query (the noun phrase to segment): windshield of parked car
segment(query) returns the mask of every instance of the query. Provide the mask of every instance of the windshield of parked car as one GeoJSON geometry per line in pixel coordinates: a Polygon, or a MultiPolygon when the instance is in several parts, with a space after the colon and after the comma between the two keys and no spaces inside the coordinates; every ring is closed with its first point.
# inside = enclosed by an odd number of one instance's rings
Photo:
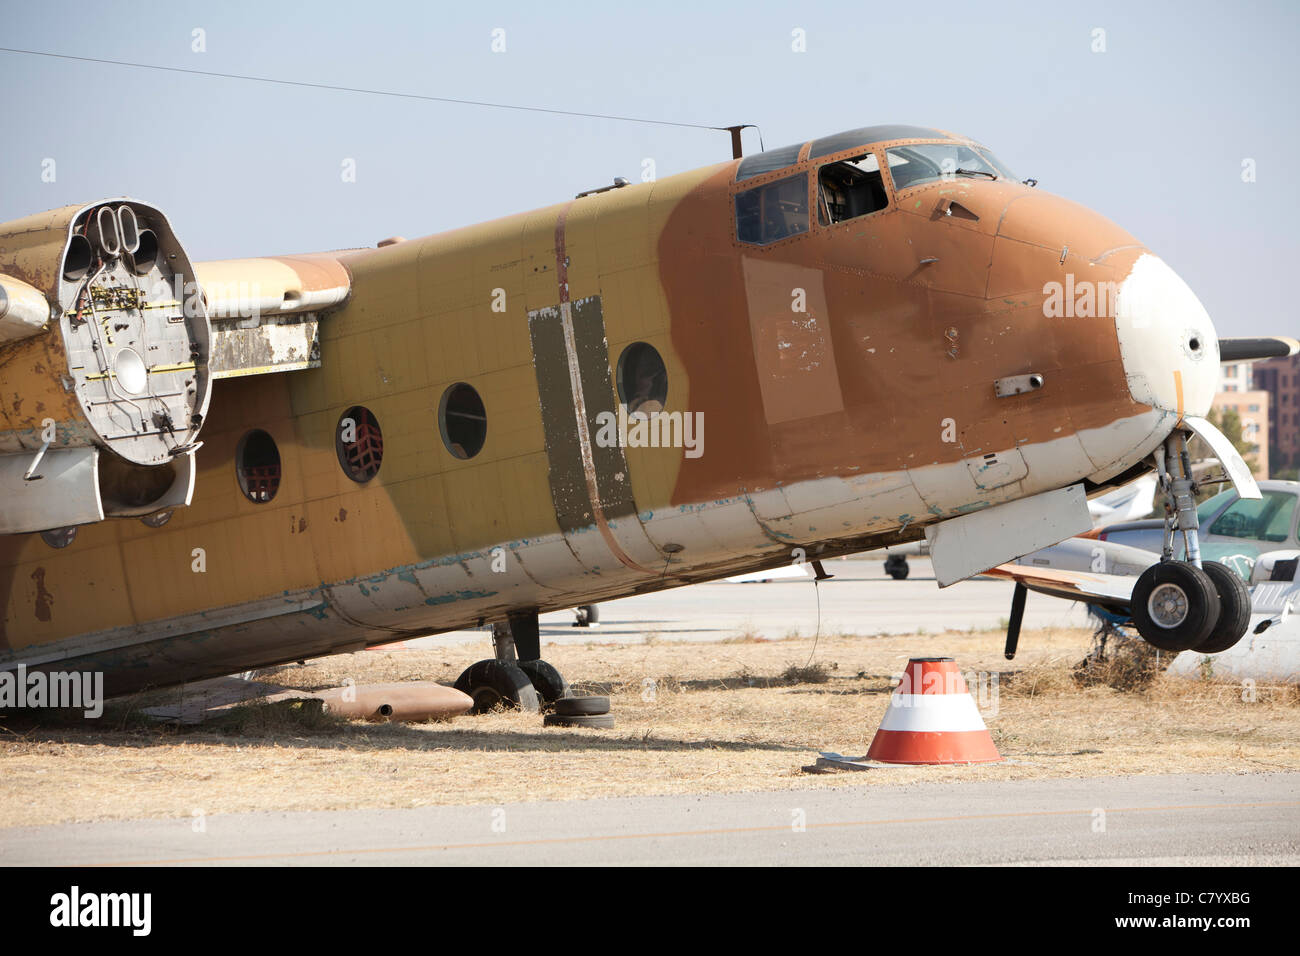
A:
{"type": "Polygon", "coordinates": [[[1236,500],[1237,492],[1232,488],[1228,488],[1203,502],[1197,509],[1199,527],[1206,527],[1211,519],[1231,500],[1236,500]]]}
{"type": "Polygon", "coordinates": [[[1241,499],[1231,506],[1215,521],[1209,530],[1213,535],[1270,542],[1284,542],[1289,537],[1296,508],[1297,496],[1288,492],[1274,491],[1264,491],[1261,500],[1241,499]]]}

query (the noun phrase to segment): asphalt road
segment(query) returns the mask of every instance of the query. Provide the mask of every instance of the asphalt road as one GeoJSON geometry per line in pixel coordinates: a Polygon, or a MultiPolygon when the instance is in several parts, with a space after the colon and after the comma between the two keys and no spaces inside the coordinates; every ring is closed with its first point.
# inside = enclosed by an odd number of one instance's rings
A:
{"type": "MultiPolygon", "coordinates": [[[[814,588],[811,578],[774,580],[766,583],[715,582],[601,603],[599,627],[576,629],[572,611],[544,614],[540,620],[542,641],[558,643],[641,643],[649,633],[664,641],[719,641],[750,630],[769,638],[783,638],[794,632],[810,637],[817,632],[819,599],[821,633],[879,634],[936,633],[946,630],[999,630],[1009,616],[1013,585],[1004,579],[976,578],[940,590],[928,558],[911,557],[911,576],[900,582],[885,576],[881,560],[846,559],[825,562],[826,571],[836,576],[814,588]]],[[[1023,626],[1027,628],[1089,626],[1083,605],[1029,593],[1023,626]]],[[[483,631],[461,631],[404,642],[406,646],[437,646],[439,642],[484,640],[483,631]]]]}
{"type": "Polygon", "coordinates": [[[212,816],[197,833],[190,818],[17,828],[0,831],[0,863],[58,865],[114,864],[319,865],[611,865],[1116,864],[1296,865],[1300,860],[1300,773],[1238,775],[1180,775],[842,788],[827,790],[629,798],[387,810],[330,811],[212,816]]]}

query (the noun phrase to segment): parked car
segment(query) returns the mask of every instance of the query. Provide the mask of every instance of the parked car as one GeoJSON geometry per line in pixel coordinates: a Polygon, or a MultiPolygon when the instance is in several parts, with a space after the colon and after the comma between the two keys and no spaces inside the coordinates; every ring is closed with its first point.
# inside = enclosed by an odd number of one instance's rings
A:
{"type": "MultiPolygon", "coordinates": [[[[1258,481],[1262,496],[1261,500],[1241,500],[1234,489],[1225,490],[1198,506],[1199,540],[1203,558],[1227,564],[1249,581],[1251,567],[1261,553],[1300,548],[1300,481],[1270,480],[1258,481]]],[[[1103,540],[1160,554],[1163,545],[1164,519],[1155,518],[1114,524],[1102,530],[1097,536],[1103,540]]],[[[1175,533],[1175,557],[1181,557],[1181,535],[1175,533]]]]}

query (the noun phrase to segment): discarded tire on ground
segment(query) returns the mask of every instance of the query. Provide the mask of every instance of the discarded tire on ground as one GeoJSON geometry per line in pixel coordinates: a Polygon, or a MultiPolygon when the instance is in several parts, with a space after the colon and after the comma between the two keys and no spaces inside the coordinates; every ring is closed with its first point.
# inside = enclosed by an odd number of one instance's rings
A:
{"type": "Polygon", "coordinates": [[[555,714],[563,716],[579,716],[608,714],[610,707],[610,699],[606,696],[572,696],[559,699],[555,701],[555,714]]]}
{"type": "Polygon", "coordinates": [[[1252,609],[1251,595],[1244,580],[1224,564],[1216,561],[1205,561],[1202,568],[1215,587],[1220,603],[1220,614],[1208,637],[1191,649],[1196,653],[1207,654],[1217,653],[1231,649],[1244,635],[1249,625],[1252,609]]]}
{"type": "Polygon", "coordinates": [[[579,727],[606,729],[611,729],[616,725],[612,714],[601,714],[563,715],[555,713],[545,715],[544,720],[544,726],[579,727]]]}
{"type": "Polygon", "coordinates": [[[539,697],[527,674],[513,662],[494,659],[486,659],[473,664],[462,673],[455,683],[455,688],[469,695],[475,701],[472,713],[481,714],[491,710],[499,704],[532,713],[540,711],[539,697]]]}

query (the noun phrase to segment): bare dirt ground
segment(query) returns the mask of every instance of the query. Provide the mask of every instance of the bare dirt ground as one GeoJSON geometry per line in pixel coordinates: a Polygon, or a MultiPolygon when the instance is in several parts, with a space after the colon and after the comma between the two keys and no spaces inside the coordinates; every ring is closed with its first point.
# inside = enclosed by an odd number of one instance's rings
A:
{"type": "MultiPolygon", "coordinates": [[[[403,807],[626,795],[839,787],[947,780],[992,780],[1188,772],[1262,772],[1300,769],[1300,693],[1295,686],[1258,686],[1159,676],[1140,690],[1078,685],[1071,673],[1091,644],[1086,630],[1026,631],[1016,662],[1002,659],[1000,632],[879,637],[849,636],[771,640],[751,631],[718,643],[548,646],[543,654],[573,682],[577,693],[609,693],[618,725],[613,731],[544,728],[539,714],[501,713],[419,725],[370,725],[283,707],[248,706],[217,724],[180,728],[145,723],[131,706],[111,706],[99,722],[0,720],[0,827],[83,821],[254,811],[403,807]],[[962,669],[985,675],[972,690],[1006,763],[955,767],[911,767],[829,775],[804,774],[821,749],[855,756],[865,754],[908,656],[953,655],[962,669]]],[[[342,684],[433,678],[449,685],[466,665],[491,654],[486,636],[482,644],[422,650],[369,651],[287,668],[267,678],[287,686],[316,689],[342,684]]]]}

